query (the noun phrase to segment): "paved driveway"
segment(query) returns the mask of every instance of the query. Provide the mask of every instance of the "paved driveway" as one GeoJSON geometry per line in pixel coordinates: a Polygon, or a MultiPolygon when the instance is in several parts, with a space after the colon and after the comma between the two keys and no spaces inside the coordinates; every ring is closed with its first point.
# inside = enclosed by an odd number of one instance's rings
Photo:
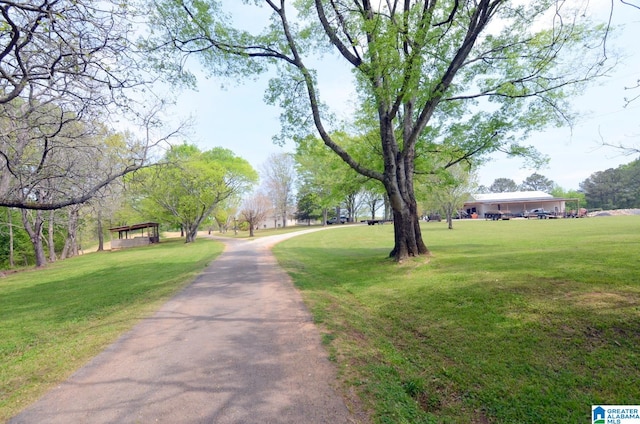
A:
{"type": "Polygon", "coordinates": [[[226,240],[226,250],[187,288],[167,303],[154,315],[144,320],[71,377],[13,419],[10,423],[272,423],[356,423],[341,397],[333,388],[335,371],[321,345],[319,334],[287,275],[278,267],[269,249],[270,244],[293,235],[284,235],[250,241],[242,240],[226,240]]]}

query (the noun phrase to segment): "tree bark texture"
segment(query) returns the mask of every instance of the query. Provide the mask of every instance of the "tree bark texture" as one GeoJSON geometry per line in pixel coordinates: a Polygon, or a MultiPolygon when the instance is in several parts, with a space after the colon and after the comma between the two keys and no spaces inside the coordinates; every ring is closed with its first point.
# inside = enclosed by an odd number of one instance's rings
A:
{"type": "Polygon", "coordinates": [[[185,243],[190,243],[195,241],[197,237],[197,235],[198,225],[184,224],[183,223],[183,227],[185,230],[186,239],[185,237],[185,243]]]}
{"type": "Polygon", "coordinates": [[[14,256],[14,240],[12,220],[12,212],[11,208],[7,208],[7,215],[9,234],[9,264],[12,269],[15,265],[14,256]]]}
{"type": "Polygon", "coordinates": [[[31,221],[29,215],[29,211],[23,208],[22,211],[23,225],[29,236],[34,250],[36,267],[42,267],[46,265],[46,257],[42,237],[42,230],[44,222],[41,210],[35,211],[35,218],[33,224],[31,221]]]}
{"type": "Polygon", "coordinates": [[[64,259],[78,255],[77,235],[78,219],[79,211],[77,207],[71,207],[68,214],[68,218],[67,235],[62,253],[61,254],[61,258],[64,259]]]}
{"type": "Polygon", "coordinates": [[[394,228],[394,247],[389,254],[399,262],[409,257],[430,254],[423,240],[420,227],[416,200],[411,193],[407,193],[403,196],[398,188],[396,181],[392,181],[387,188],[387,192],[391,200],[394,228]]]}
{"type": "Polygon", "coordinates": [[[55,210],[49,211],[48,235],[47,242],[49,254],[49,261],[53,263],[56,261],[55,242],[54,238],[55,216],[55,210]]]}
{"type": "Polygon", "coordinates": [[[97,226],[98,242],[98,246],[97,251],[104,251],[104,237],[102,219],[102,212],[100,208],[101,207],[98,207],[97,216],[97,226]]]}

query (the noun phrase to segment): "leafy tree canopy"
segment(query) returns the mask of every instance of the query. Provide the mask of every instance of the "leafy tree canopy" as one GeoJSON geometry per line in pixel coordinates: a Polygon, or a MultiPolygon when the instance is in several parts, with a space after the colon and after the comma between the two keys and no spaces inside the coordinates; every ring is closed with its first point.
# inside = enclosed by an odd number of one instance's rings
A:
{"type": "Polygon", "coordinates": [[[509,192],[513,192],[518,190],[518,186],[513,179],[506,178],[496,178],[492,184],[489,188],[489,192],[496,193],[509,192]]]}
{"type": "Polygon", "coordinates": [[[534,173],[528,177],[524,180],[520,186],[520,190],[525,191],[541,191],[547,193],[551,193],[555,187],[555,183],[551,180],[542,175],[537,173],[534,173]]]}
{"type": "Polygon", "coordinates": [[[270,1],[243,1],[246,7],[261,7],[269,16],[262,27],[256,22],[254,33],[235,26],[222,1],[157,0],[151,7],[155,29],[149,42],[163,69],[183,71],[184,55],[196,54],[214,74],[246,76],[275,65],[278,75],[270,81],[266,101],[282,106],[282,137],[301,139],[315,130],[325,145],[359,174],[383,183],[393,212],[395,237],[391,255],[397,259],[428,253],[418,223],[417,204],[414,192],[414,175],[435,172],[462,162],[473,162],[494,151],[535,156],[534,149],[523,143],[529,133],[548,125],[567,123],[573,119],[565,101],[585,82],[606,72],[603,51],[596,41],[603,37],[605,26],[590,24],[583,3],[572,7],[560,0],[528,2],[501,0],[417,0],[376,2],[357,0],[350,2],[328,0],[270,1]],[[333,116],[323,102],[317,76],[323,69],[310,67],[325,52],[332,51],[353,70],[356,99],[352,121],[345,127],[365,144],[372,145],[381,158],[377,161],[359,161],[359,148],[343,146],[333,134],[343,124],[333,116]]]}
{"type": "Polygon", "coordinates": [[[622,165],[618,167],[596,172],[580,184],[580,188],[584,192],[589,209],[599,208],[606,209],[636,208],[640,207],[640,158],[628,164],[622,165]]]}
{"type": "Polygon", "coordinates": [[[194,145],[185,143],[169,150],[165,156],[163,165],[144,170],[136,175],[135,184],[140,202],[145,202],[150,214],[160,215],[168,213],[185,230],[187,242],[195,241],[199,225],[213,213],[216,208],[233,196],[240,196],[252,187],[257,181],[257,173],[247,161],[237,156],[230,150],[218,147],[202,152],[194,145]]]}

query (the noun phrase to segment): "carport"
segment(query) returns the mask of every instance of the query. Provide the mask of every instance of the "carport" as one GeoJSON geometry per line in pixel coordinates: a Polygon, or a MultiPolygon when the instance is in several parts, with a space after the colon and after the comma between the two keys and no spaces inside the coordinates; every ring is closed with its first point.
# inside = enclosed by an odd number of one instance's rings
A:
{"type": "Polygon", "coordinates": [[[523,191],[519,192],[511,192],[497,193],[477,194],[473,195],[471,199],[464,204],[464,209],[470,217],[475,213],[478,217],[482,218],[489,214],[498,212],[512,216],[526,216],[527,212],[533,209],[543,209],[550,212],[555,216],[565,216],[567,202],[574,202],[578,199],[556,198],[549,194],[539,191],[523,191]]]}
{"type": "Polygon", "coordinates": [[[111,250],[142,246],[155,243],[159,243],[159,223],[151,222],[147,222],[126,226],[122,226],[110,228],[111,236],[111,250]],[[118,233],[118,239],[114,238],[114,233],[118,233]]]}

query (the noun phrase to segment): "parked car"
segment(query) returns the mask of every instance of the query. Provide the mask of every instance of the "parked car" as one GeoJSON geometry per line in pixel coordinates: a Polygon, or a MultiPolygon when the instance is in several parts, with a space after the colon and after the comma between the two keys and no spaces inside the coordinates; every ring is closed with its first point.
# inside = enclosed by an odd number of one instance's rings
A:
{"type": "Polygon", "coordinates": [[[533,209],[528,212],[526,217],[529,218],[547,219],[548,218],[554,214],[550,211],[547,211],[542,208],[536,208],[538,209],[533,209]]]}
{"type": "MultiPolygon", "coordinates": [[[[330,218],[332,219],[327,220],[327,224],[329,225],[336,224],[338,223],[338,218],[336,217],[330,218]]],[[[342,224],[345,224],[348,220],[346,217],[342,216],[339,218],[339,222],[342,224]]]]}

